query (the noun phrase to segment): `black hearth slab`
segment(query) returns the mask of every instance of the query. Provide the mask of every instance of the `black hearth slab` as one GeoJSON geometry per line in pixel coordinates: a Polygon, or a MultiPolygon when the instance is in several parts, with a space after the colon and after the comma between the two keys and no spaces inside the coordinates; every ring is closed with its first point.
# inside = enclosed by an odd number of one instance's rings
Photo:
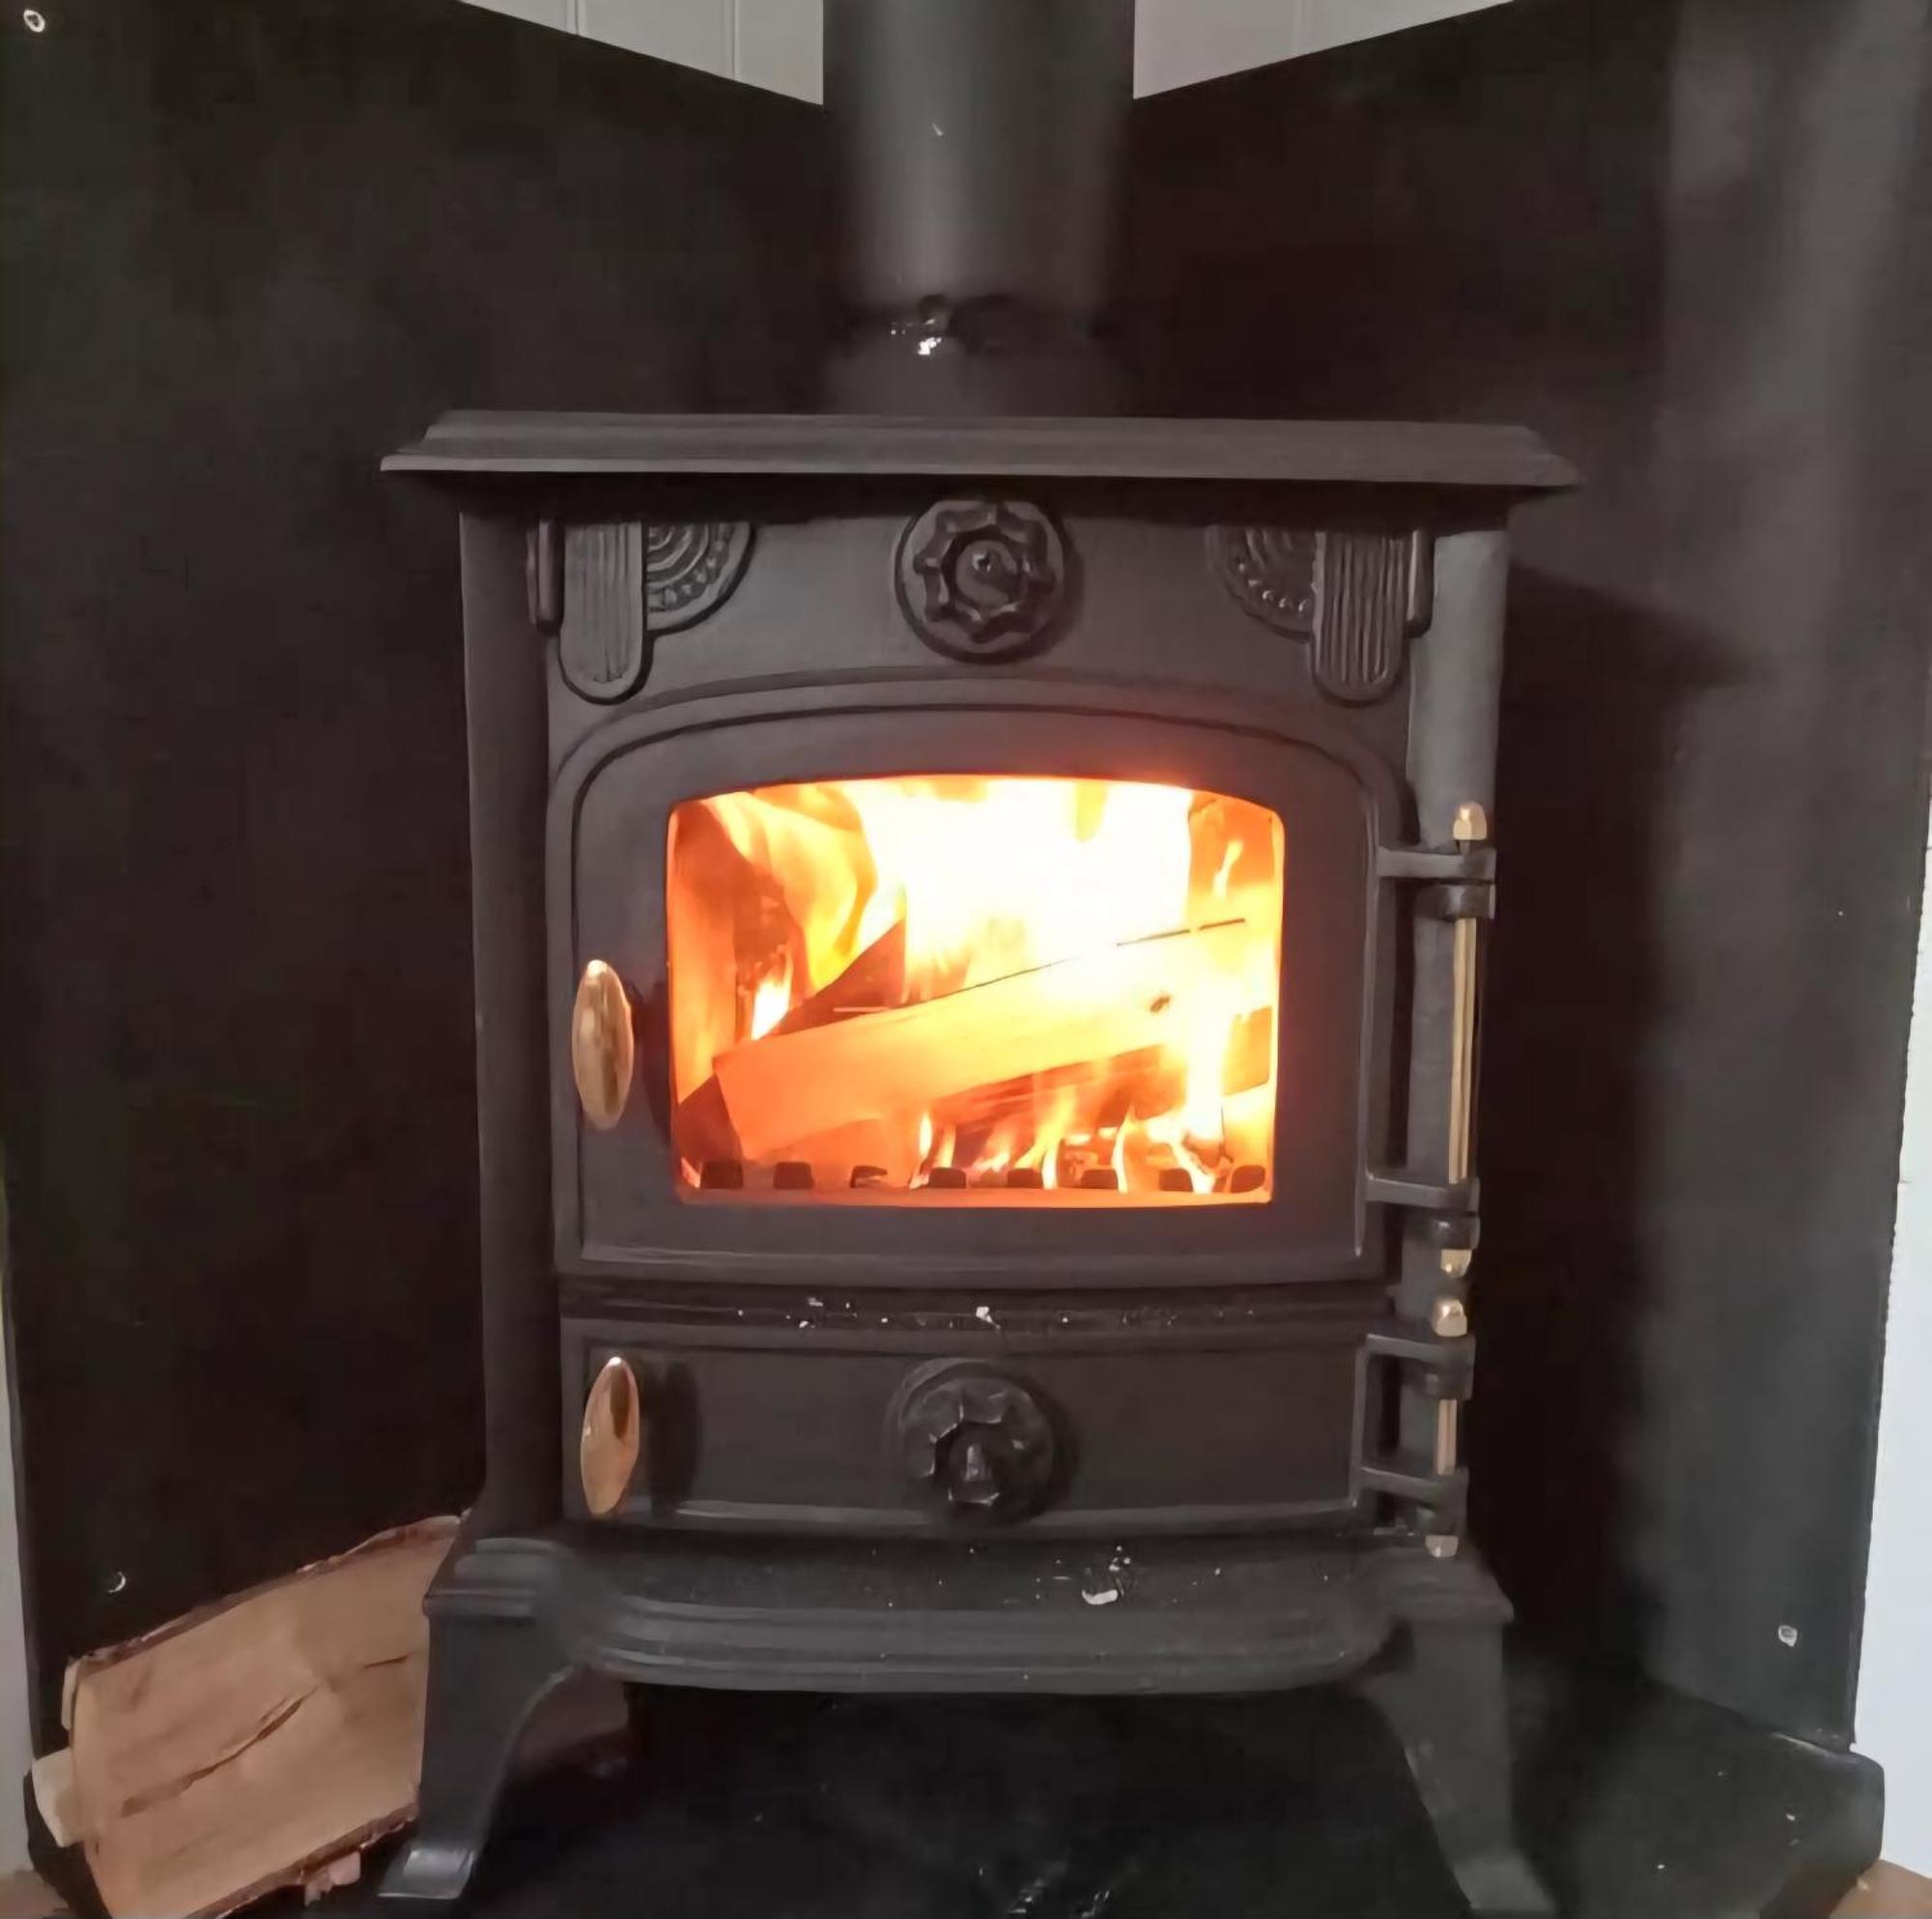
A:
{"type": "Polygon", "coordinates": [[[439,418],[418,442],[384,459],[384,470],[448,473],[660,474],[837,474],[1105,478],[1475,487],[1521,494],[1576,486],[1577,471],[1528,429],[1508,425],[1396,422],[1023,418],[956,420],[803,415],[670,415],[456,411],[439,418]]]}
{"type": "Polygon", "coordinates": [[[1371,1662],[1406,1622],[1497,1627],[1509,1620],[1507,1604],[1474,1555],[1436,1561],[1410,1541],[1279,1535],[1135,1540],[1131,1545],[1007,1539],[867,1542],[565,1526],[539,1537],[489,1538],[455,1556],[439,1576],[429,1603],[435,1619],[528,1621],[574,1664],[632,1681],[762,1690],[917,1693],[1231,1693],[1270,1690],[1346,1677],[1371,1662]]]}
{"type": "MultiPolygon", "coordinates": [[[[628,1768],[559,1771],[512,1792],[466,1908],[479,1919],[574,1919],[590,1914],[666,1919],[1452,1919],[1463,1910],[1390,1738],[1373,1712],[1339,1688],[1236,1700],[889,1701],[642,1690],[635,1698],[639,1756],[628,1768]]],[[[1575,1919],[1822,1919],[1877,1851],[1881,1795],[1875,1767],[1783,1737],[1669,1691],[1590,1683],[1571,1672],[1520,1661],[1511,1675],[1519,1743],[1518,1792],[1528,1848],[1575,1919]]],[[[327,1904],[337,1914],[382,1912],[367,1884],[327,1904]]]]}

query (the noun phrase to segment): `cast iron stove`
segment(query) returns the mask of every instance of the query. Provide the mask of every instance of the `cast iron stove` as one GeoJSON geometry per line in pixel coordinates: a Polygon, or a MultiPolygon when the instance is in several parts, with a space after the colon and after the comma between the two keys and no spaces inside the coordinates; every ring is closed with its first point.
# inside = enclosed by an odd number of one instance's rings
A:
{"type": "MultiPolygon", "coordinates": [[[[385,1890],[449,1900],[463,1891],[526,1718],[573,1671],[662,1685],[902,1692],[1238,1692],[1338,1679],[1362,1688],[1400,1735],[1448,1859],[1477,1911],[1547,1910],[1512,1842],[1499,1653],[1507,1604],[1465,1543],[1457,1416],[1473,1372],[1466,1294],[1478,1230],[1472,1139],[1481,930],[1493,912],[1492,785],[1509,510],[1574,476],[1531,433],[1506,427],[976,417],[545,415],[452,414],[386,466],[445,480],[459,497],[471,769],[488,1486],[435,1589],[421,1825],[385,1890]]],[[[952,307],[864,350],[952,363],[963,339],[952,307]]]]}

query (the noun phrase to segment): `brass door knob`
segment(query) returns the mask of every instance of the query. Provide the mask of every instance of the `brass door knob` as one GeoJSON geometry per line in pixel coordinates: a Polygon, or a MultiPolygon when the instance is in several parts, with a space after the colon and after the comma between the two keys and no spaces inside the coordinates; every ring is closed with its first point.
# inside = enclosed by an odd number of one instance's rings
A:
{"type": "Polygon", "coordinates": [[[580,1444],[580,1475],[587,1509],[595,1516],[604,1517],[618,1509],[629,1493],[642,1451],[641,1402],[636,1374],[624,1357],[612,1355],[599,1370],[586,1398],[580,1444]]]}
{"type": "Polygon", "coordinates": [[[628,1104],[635,1065],[635,1037],[629,999],[615,971],[595,958],[586,964],[573,1003],[570,1048],[574,1080],[585,1116],[599,1131],[615,1128],[628,1104]]]}

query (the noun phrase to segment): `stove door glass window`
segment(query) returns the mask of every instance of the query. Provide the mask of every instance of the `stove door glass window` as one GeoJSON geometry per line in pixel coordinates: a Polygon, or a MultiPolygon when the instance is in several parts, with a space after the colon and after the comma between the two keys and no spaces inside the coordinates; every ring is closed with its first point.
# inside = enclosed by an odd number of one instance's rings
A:
{"type": "Polygon", "coordinates": [[[680,803],[669,820],[666,900],[675,1158],[681,1186],[719,1201],[1017,1206],[1225,1204],[1265,1200],[1273,1180],[1284,835],[1277,813],[1230,795],[1135,781],[950,775],[826,780],[730,792],[680,803]]]}

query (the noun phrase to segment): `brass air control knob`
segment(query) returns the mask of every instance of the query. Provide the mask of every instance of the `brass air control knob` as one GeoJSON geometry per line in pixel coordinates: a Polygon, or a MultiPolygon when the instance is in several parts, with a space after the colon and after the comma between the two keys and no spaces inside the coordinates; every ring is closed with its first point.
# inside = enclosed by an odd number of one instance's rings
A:
{"type": "Polygon", "coordinates": [[[586,1398],[580,1441],[579,1470],[586,1506],[592,1516],[605,1517],[624,1503],[636,1476],[642,1450],[642,1406],[635,1371],[624,1358],[613,1354],[599,1370],[586,1398]]]}

